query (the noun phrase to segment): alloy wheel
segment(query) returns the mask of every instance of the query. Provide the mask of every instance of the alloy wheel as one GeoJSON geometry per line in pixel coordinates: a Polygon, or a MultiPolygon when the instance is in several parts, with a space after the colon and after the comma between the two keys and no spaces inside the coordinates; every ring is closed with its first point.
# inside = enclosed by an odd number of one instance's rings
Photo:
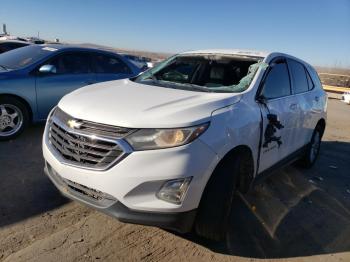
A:
{"type": "Polygon", "coordinates": [[[23,124],[23,116],[22,112],[17,106],[10,104],[0,104],[0,136],[4,137],[9,136],[14,134],[20,130],[23,124]]]}

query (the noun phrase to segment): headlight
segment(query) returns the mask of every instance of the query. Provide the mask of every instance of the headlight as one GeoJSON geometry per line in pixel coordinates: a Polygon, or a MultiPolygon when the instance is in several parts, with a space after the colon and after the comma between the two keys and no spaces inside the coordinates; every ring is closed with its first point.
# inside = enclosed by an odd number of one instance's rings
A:
{"type": "Polygon", "coordinates": [[[166,148],[174,147],[183,145],[191,142],[200,136],[208,127],[210,123],[207,123],[197,126],[183,128],[167,129],[141,129],[133,133],[126,137],[127,142],[132,146],[134,150],[146,150],[166,148]]]}

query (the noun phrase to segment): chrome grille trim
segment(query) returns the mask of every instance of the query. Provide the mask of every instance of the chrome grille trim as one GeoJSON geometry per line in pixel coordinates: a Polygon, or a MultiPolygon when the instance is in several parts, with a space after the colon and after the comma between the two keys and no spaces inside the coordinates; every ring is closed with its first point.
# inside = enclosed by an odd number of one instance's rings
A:
{"type": "Polygon", "coordinates": [[[87,121],[83,121],[80,130],[83,132],[93,133],[97,135],[107,136],[119,138],[122,138],[130,134],[135,131],[135,129],[116,127],[114,127],[102,124],[99,124],[87,121]]]}
{"type": "Polygon", "coordinates": [[[60,110],[59,114],[53,113],[48,122],[47,138],[50,151],[58,158],[60,162],[76,167],[100,171],[108,169],[128,155],[132,150],[130,146],[122,139],[103,136],[92,133],[83,132],[78,129],[71,129],[66,123],[70,120],[74,119],[60,110]]]}
{"type": "Polygon", "coordinates": [[[79,122],[80,125],[79,130],[80,133],[93,134],[95,135],[118,139],[119,138],[123,138],[132,133],[136,131],[137,129],[121,127],[103,124],[93,122],[85,120],[77,119],[72,117],[57,107],[53,115],[57,118],[61,120],[61,122],[66,123],[68,121],[73,119],[79,122]]]}

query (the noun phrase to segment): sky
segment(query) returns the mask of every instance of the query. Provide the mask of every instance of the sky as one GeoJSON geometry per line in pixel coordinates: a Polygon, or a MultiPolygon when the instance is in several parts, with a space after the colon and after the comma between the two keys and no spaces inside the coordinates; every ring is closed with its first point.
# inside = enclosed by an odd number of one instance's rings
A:
{"type": "Polygon", "coordinates": [[[285,52],[303,59],[316,66],[342,67],[350,68],[350,0],[263,0],[221,0],[207,1],[175,0],[171,1],[161,0],[138,0],[131,1],[103,0],[31,0],[0,0],[0,23],[6,23],[8,32],[20,36],[36,36],[40,31],[40,37],[47,39],[59,38],[62,42],[83,43],[91,43],[135,50],[175,53],[191,50],[214,48],[235,48],[285,52]]]}

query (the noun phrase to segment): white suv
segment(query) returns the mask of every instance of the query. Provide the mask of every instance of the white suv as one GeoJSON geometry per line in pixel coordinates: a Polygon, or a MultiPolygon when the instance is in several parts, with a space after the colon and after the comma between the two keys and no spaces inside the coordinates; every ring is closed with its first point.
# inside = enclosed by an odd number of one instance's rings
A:
{"type": "Polygon", "coordinates": [[[51,113],[47,122],[43,139],[43,153],[46,161],[45,172],[63,194],[126,222],[157,226],[185,233],[194,228],[199,235],[218,240],[224,236],[233,196],[236,191],[245,192],[256,182],[275,169],[298,159],[304,166],[309,167],[314,163],[319,152],[321,138],[325,129],[327,97],[316,72],[310,65],[299,59],[285,54],[232,50],[203,50],[175,55],[135,78],[101,83],[82,88],[65,96],[51,113]]]}

